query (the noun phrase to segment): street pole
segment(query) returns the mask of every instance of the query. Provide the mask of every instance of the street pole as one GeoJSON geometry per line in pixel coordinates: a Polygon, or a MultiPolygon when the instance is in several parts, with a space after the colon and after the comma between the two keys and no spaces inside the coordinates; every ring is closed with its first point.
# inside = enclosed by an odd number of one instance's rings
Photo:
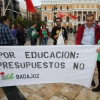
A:
{"type": "Polygon", "coordinates": [[[42,22],[42,7],[40,8],[41,14],[41,18],[40,18],[42,22]]]}
{"type": "Polygon", "coordinates": [[[55,16],[57,13],[56,14],[55,10],[57,10],[57,7],[55,5],[54,8],[51,10],[54,10],[54,25],[55,28],[55,22],[56,16],[55,16]]]}
{"type": "Polygon", "coordinates": [[[4,15],[5,10],[5,4],[4,0],[2,0],[2,4],[3,10],[3,17],[5,14],[4,15]]]}
{"type": "MultiPolygon", "coordinates": [[[[26,10],[27,19],[25,20],[27,20],[26,25],[27,23],[27,30],[28,28],[28,10],[26,10]]],[[[25,2],[27,1],[25,0],[24,0],[25,2]]]]}
{"type": "Polygon", "coordinates": [[[12,24],[14,19],[13,10],[13,4],[12,0],[11,1],[11,10],[12,22],[12,24]]]}
{"type": "Polygon", "coordinates": [[[54,11],[54,28],[55,26],[55,9],[54,11]]]}
{"type": "MultiPolygon", "coordinates": [[[[7,5],[6,9],[4,9],[4,13],[3,13],[5,17],[6,10],[7,10],[9,5],[11,1],[12,0],[9,0],[8,4],[7,5]]],[[[5,6],[5,5],[4,4],[4,6],[5,6]]]]}
{"type": "Polygon", "coordinates": [[[28,28],[28,11],[26,11],[27,17],[27,30],[28,28]]]}
{"type": "Polygon", "coordinates": [[[30,16],[30,12],[28,13],[29,15],[29,19],[31,19],[30,16]]]}

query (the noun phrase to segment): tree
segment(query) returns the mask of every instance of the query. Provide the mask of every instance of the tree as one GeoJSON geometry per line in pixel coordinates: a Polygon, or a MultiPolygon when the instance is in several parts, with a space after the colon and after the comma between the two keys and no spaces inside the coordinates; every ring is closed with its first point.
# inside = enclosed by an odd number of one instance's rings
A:
{"type": "MultiPolygon", "coordinates": [[[[21,23],[23,27],[27,27],[27,19],[20,17],[15,19],[14,18],[13,24],[15,24],[16,26],[17,22],[20,22],[21,23]]],[[[38,31],[39,30],[41,25],[44,23],[46,24],[46,22],[44,21],[39,21],[37,22],[34,20],[28,20],[28,27],[31,27],[33,22],[34,22],[38,23],[37,24],[36,30],[38,31]]]]}

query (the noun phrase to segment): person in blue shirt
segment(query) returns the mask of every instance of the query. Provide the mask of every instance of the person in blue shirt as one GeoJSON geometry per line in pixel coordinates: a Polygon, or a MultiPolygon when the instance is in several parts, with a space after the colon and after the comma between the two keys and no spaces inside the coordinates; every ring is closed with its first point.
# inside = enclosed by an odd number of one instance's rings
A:
{"type": "Polygon", "coordinates": [[[3,46],[14,45],[15,43],[15,41],[11,33],[11,31],[9,27],[10,21],[8,17],[6,16],[2,16],[0,20],[0,45],[3,46]]]}
{"type": "Polygon", "coordinates": [[[11,31],[13,37],[15,38],[17,33],[17,29],[16,31],[15,26],[16,25],[12,24],[11,31]]]}
{"type": "Polygon", "coordinates": [[[18,41],[16,37],[17,33],[17,29],[16,31],[15,26],[16,25],[12,24],[11,31],[13,37],[16,42],[16,45],[18,45],[18,41]]]}

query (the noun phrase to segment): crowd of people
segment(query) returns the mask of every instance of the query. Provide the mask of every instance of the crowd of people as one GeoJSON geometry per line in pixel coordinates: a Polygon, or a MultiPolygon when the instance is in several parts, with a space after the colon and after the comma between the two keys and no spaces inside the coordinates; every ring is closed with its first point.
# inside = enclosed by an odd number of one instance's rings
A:
{"type": "Polygon", "coordinates": [[[6,16],[2,16],[0,20],[0,45],[3,45],[1,46],[5,45],[4,46],[12,45],[10,46],[15,45],[24,45],[25,41],[26,35],[25,31],[20,22],[17,22],[16,28],[14,24],[11,25],[11,28],[9,27],[10,21],[8,17],[6,16]]]}
{"type": "MultiPolygon", "coordinates": [[[[4,16],[2,16],[0,22],[0,45],[3,46],[21,45],[24,45],[26,42],[26,37],[28,33],[31,43],[31,45],[37,45],[37,39],[39,36],[39,45],[47,45],[48,40],[50,37],[52,38],[54,42],[53,41],[53,45],[57,45],[57,41],[59,37],[59,33],[63,33],[62,34],[64,41],[65,45],[67,45],[68,39],[68,31],[65,27],[61,26],[62,19],[58,17],[57,17],[55,21],[56,21],[56,26],[52,28],[51,34],[48,29],[49,28],[47,28],[45,23],[41,26],[39,31],[37,33],[36,28],[37,25],[35,21],[29,29],[29,31],[27,34],[26,29],[25,27],[24,29],[20,22],[17,22],[17,26],[16,28],[14,24],[13,23],[10,30],[9,25],[10,21],[8,17],[4,16]]],[[[73,31],[74,34],[76,34],[75,43],[77,45],[95,45],[100,44],[100,26],[98,25],[98,21],[94,21],[94,15],[90,13],[86,15],[86,23],[82,24],[83,25],[79,24],[77,31],[75,28],[73,31]]],[[[99,77],[100,71],[100,48],[99,48],[96,50],[98,54],[97,63],[98,72],[99,74],[98,73],[99,85],[97,87],[92,89],[92,91],[96,92],[100,91],[100,75],[99,77]]],[[[94,86],[95,86],[95,83],[93,78],[91,85],[94,86]]]]}

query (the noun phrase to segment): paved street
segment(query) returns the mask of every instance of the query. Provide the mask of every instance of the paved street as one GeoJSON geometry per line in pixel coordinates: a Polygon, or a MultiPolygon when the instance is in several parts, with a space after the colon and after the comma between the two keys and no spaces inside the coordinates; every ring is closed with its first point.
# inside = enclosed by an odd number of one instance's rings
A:
{"type": "MultiPolygon", "coordinates": [[[[74,34],[69,33],[68,36],[68,45],[73,45],[74,43],[75,38],[74,34]]],[[[27,37],[27,41],[25,45],[25,46],[29,46],[30,45],[30,41],[28,35],[27,37]]],[[[53,40],[50,38],[48,41],[48,45],[53,45],[53,40]]],[[[39,45],[39,41],[38,39],[37,45],[39,45]]]]}
{"type": "MultiPolygon", "coordinates": [[[[63,83],[59,84],[55,83],[56,84],[43,84],[29,85],[17,86],[17,87],[20,91],[23,94],[19,96],[23,96],[27,99],[25,100],[100,100],[100,92],[95,93],[90,90],[94,87],[91,87],[91,89],[87,89],[87,88],[82,86],[69,84],[65,83],[67,84],[61,84],[63,83]]],[[[8,100],[7,95],[7,93],[6,95],[1,87],[0,90],[0,100],[8,100]]],[[[74,39],[75,41],[73,34],[69,34],[68,46],[69,45],[73,45],[74,43],[74,39]]],[[[96,83],[97,85],[98,83],[97,75],[98,75],[97,70],[96,69],[95,72],[94,79],[96,83]]],[[[52,45],[53,43],[52,39],[49,39],[48,44],[48,45],[52,45]]],[[[30,45],[30,41],[28,40],[25,45],[25,46],[29,45],[28,46],[30,45]]],[[[16,98],[16,96],[14,100],[19,100],[18,99],[16,99],[16,98]]],[[[9,100],[11,100],[10,98],[9,100]]],[[[23,98],[22,100],[24,100],[23,98]]],[[[9,95],[9,92],[8,93],[9,95]]]]}

